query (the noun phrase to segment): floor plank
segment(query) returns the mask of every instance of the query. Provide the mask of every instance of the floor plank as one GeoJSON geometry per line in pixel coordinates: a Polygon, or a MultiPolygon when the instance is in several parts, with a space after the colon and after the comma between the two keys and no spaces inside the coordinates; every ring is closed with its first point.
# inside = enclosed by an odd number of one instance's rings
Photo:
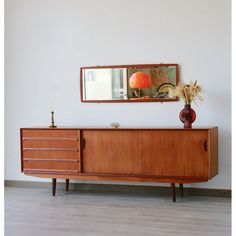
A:
{"type": "Polygon", "coordinates": [[[55,197],[51,197],[51,189],[39,188],[27,188],[5,187],[5,236],[41,235],[48,236],[73,236],[77,235],[86,236],[152,236],[156,235],[165,236],[171,236],[181,234],[181,236],[230,236],[231,222],[231,198],[198,196],[188,196],[183,198],[177,197],[177,202],[173,203],[170,196],[166,195],[149,195],[139,194],[115,193],[91,191],[70,191],[67,193],[59,189],[55,197]]]}

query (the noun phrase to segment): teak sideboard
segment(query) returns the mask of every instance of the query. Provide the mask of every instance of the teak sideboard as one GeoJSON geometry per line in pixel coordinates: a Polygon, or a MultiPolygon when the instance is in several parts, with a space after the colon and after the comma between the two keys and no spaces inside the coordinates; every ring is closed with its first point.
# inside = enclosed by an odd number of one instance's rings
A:
{"type": "Polygon", "coordinates": [[[202,127],[189,129],[179,128],[96,128],[74,127],[72,128],[21,128],[20,132],[21,136],[21,171],[27,175],[45,178],[52,178],[52,193],[55,197],[56,187],[56,179],[61,178],[66,180],[66,189],[68,192],[69,184],[69,179],[111,180],[118,181],[162,182],[171,183],[173,201],[176,201],[175,188],[175,184],[179,184],[182,196],[183,192],[183,184],[187,183],[206,182],[218,174],[218,127],[202,127]]]}

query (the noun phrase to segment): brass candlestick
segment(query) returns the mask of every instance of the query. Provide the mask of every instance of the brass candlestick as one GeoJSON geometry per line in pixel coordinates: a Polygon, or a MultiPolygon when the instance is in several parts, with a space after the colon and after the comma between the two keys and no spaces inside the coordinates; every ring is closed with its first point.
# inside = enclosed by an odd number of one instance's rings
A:
{"type": "Polygon", "coordinates": [[[49,128],[54,128],[58,127],[54,125],[54,111],[52,111],[51,114],[51,126],[50,124],[49,128]]]}

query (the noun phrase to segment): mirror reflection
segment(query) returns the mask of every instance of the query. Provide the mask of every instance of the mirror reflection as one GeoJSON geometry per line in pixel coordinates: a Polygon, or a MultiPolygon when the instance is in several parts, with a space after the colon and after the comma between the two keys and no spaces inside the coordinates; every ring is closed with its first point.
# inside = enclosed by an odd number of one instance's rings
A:
{"type": "Polygon", "coordinates": [[[177,85],[178,81],[178,64],[156,64],[154,65],[138,65],[116,66],[88,67],[81,67],[81,98],[82,102],[141,102],[145,101],[149,102],[162,101],[174,101],[178,99],[171,97],[169,91],[177,85]]]}
{"type": "Polygon", "coordinates": [[[83,71],[84,73],[84,99],[87,100],[104,100],[123,99],[127,99],[127,71],[126,69],[118,68],[111,69],[107,68],[103,68],[105,69],[87,69],[83,71]]]}

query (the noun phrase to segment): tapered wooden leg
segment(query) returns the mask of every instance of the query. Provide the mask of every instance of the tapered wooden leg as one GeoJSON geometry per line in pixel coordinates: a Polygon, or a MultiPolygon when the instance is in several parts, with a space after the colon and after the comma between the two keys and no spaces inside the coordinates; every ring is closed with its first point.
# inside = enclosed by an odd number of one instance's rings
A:
{"type": "Polygon", "coordinates": [[[69,179],[66,179],[66,192],[70,191],[69,190],[69,179]]]}
{"type": "Polygon", "coordinates": [[[172,192],[172,196],[173,202],[176,202],[176,194],[175,183],[171,183],[172,192]]]}
{"type": "Polygon", "coordinates": [[[180,194],[183,199],[183,184],[181,183],[179,184],[180,190],[180,194]]]}
{"type": "Polygon", "coordinates": [[[56,190],[56,178],[53,178],[52,181],[52,195],[55,196],[56,190]]]}

